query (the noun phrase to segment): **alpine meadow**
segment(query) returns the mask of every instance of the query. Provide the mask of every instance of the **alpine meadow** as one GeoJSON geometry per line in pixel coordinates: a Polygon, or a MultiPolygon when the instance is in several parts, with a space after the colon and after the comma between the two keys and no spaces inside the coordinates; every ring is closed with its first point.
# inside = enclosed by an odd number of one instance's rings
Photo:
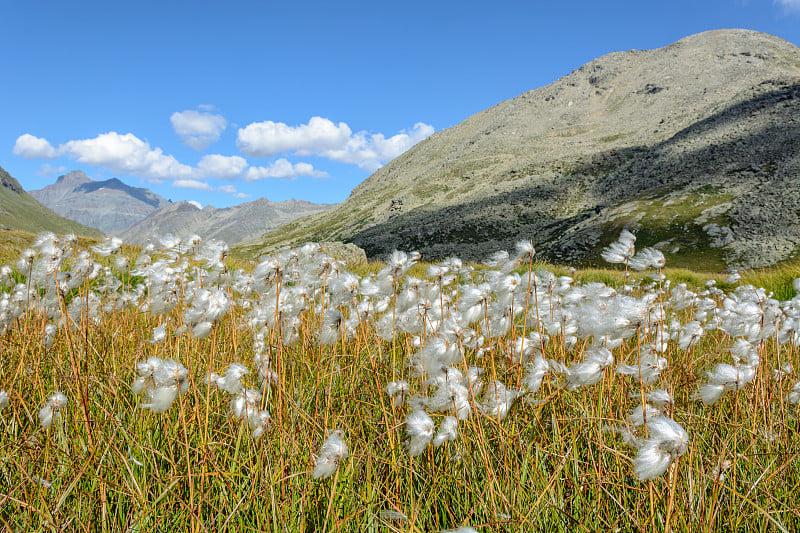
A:
{"type": "Polygon", "coordinates": [[[384,262],[350,269],[311,244],[284,250],[238,269],[221,241],[170,237],[140,250],[110,238],[90,246],[70,235],[41,234],[12,264],[2,267],[0,409],[1,524],[6,530],[233,531],[306,531],[759,530],[795,531],[800,524],[796,496],[800,482],[798,435],[800,312],[800,278],[797,265],[714,278],[666,268],[663,253],[651,248],[636,249],[634,234],[623,232],[601,255],[622,269],[585,271],[552,267],[537,261],[531,242],[519,242],[512,253],[499,251],[483,263],[467,264],[454,257],[435,263],[421,264],[419,254],[395,251],[384,262]],[[761,280],[769,291],[747,281],[761,280]]]}

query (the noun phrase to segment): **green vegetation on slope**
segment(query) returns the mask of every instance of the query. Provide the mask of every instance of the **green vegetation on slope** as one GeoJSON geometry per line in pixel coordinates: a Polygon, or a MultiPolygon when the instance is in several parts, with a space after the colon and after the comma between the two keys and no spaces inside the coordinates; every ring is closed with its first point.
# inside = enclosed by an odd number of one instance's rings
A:
{"type": "Polygon", "coordinates": [[[74,233],[78,235],[90,237],[100,237],[104,234],[101,231],[62,217],[46,207],[25,192],[17,181],[0,167],[0,228],[18,230],[33,233],[44,231],[51,231],[55,233],[74,233]]]}

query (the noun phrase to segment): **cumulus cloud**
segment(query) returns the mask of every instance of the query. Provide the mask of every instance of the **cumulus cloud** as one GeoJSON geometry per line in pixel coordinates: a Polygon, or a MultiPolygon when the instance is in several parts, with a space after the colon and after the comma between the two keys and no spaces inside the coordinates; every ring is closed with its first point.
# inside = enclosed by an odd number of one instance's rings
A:
{"type": "Polygon", "coordinates": [[[214,189],[210,185],[205,182],[199,180],[191,179],[180,179],[172,181],[172,185],[175,187],[192,189],[196,190],[211,191],[214,189]]]}
{"type": "MultiPolygon", "coordinates": [[[[268,178],[293,179],[299,177],[327,177],[327,173],[315,169],[311,164],[302,162],[293,164],[284,158],[279,159],[266,166],[249,167],[246,159],[240,156],[228,156],[213,154],[203,156],[195,167],[180,163],[173,156],[164,154],[160,148],[153,148],[146,142],[129,133],[122,135],[115,132],[109,132],[90,139],[69,141],[55,148],[46,140],[27,134],[20,136],[17,140],[14,150],[16,154],[29,158],[48,158],[64,155],[82,163],[106,168],[116,173],[133,175],[157,182],[173,179],[173,186],[209,191],[214,190],[204,179],[233,179],[242,178],[250,182],[268,178]]],[[[47,165],[42,171],[51,172],[53,167],[47,165]]],[[[240,194],[234,190],[228,194],[240,194]]]]}
{"type": "Polygon", "coordinates": [[[37,137],[26,133],[18,137],[13,148],[13,153],[26,159],[54,159],[60,155],[58,150],[51,145],[46,139],[37,137]]]}
{"type": "Polygon", "coordinates": [[[293,164],[284,158],[280,158],[266,167],[249,167],[243,176],[245,180],[251,182],[269,178],[286,179],[294,179],[298,177],[328,177],[328,173],[316,170],[312,165],[304,162],[293,164]]]}
{"type": "Polygon", "coordinates": [[[222,179],[234,179],[242,173],[248,165],[247,161],[243,158],[239,156],[226,156],[215,154],[203,156],[197,166],[199,173],[206,177],[222,179]]]}
{"type": "Polygon", "coordinates": [[[414,145],[434,133],[434,127],[420,122],[414,125],[410,130],[404,130],[394,136],[387,138],[382,134],[369,134],[365,132],[360,132],[354,135],[348,140],[347,144],[339,149],[330,150],[317,154],[332,160],[356,165],[370,171],[375,171],[387,162],[402,154],[414,145]]]}
{"type": "Polygon", "coordinates": [[[149,144],[130,133],[122,135],[115,132],[109,132],[90,139],[68,141],[60,146],[59,150],[79,162],[107,168],[117,173],[136,175],[154,181],[178,178],[188,179],[194,177],[194,168],[180,163],[173,156],[164,154],[160,148],[151,148],[149,144]]]}
{"type": "Polygon", "coordinates": [[[389,138],[380,133],[372,134],[363,131],[354,134],[349,126],[343,122],[335,124],[328,119],[320,117],[312,117],[307,124],[296,126],[289,126],[283,123],[269,121],[254,123],[238,130],[237,145],[242,152],[251,157],[267,157],[286,152],[293,152],[299,155],[311,155],[324,157],[332,160],[356,165],[369,170],[374,170],[405,151],[434,132],[434,127],[420,122],[409,130],[405,130],[389,138]]]}
{"type": "Polygon", "coordinates": [[[201,209],[202,211],[202,205],[200,202],[193,200],[189,200],[186,202],[194,206],[198,209],[201,209]]]}
{"type": "Polygon", "coordinates": [[[252,157],[270,157],[283,152],[294,151],[298,152],[315,153],[325,150],[334,149],[346,144],[352,132],[347,124],[341,122],[337,125],[325,118],[319,117],[312,117],[308,123],[294,127],[282,123],[269,121],[252,123],[238,131],[237,144],[241,151],[252,157]]]}
{"type": "MultiPolygon", "coordinates": [[[[185,111],[173,113],[170,118],[173,128],[176,133],[183,141],[187,145],[199,151],[203,150],[213,143],[217,141],[227,126],[227,121],[222,115],[192,110],[185,110],[185,111]]],[[[209,106],[203,106],[206,110],[209,106]]]]}
{"type": "Polygon", "coordinates": [[[37,175],[44,177],[49,177],[55,174],[62,174],[67,171],[67,167],[63,166],[53,167],[48,163],[44,163],[37,175]]]}

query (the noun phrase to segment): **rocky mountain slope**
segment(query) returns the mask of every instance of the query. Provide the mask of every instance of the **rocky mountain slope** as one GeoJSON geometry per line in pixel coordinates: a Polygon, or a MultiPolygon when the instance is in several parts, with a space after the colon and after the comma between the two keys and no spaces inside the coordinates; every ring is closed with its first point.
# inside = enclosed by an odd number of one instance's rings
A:
{"type": "Polygon", "coordinates": [[[512,247],[516,239],[533,239],[541,258],[582,263],[599,261],[599,251],[625,227],[637,233],[639,245],[657,245],[667,253],[668,264],[711,269],[768,265],[799,253],[800,245],[800,49],[777,37],[746,30],[716,30],[687,37],[661,49],[610,53],[591,62],[551,84],[502,102],[428,138],[371,175],[337,208],[293,222],[239,247],[254,256],[282,245],[306,241],[343,240],[362,246],[372,258],[397,249],[417,249],[430,260],[453,254],[478,260],[494,250],[512,247]]]}
{"type": "Polygon", "coordinates": [[[9,175],[4,169],[0,167],[0,229],[14,229],[34,233],[49,231],[60,234],[73,233],[77,235],[91,237],[101,237],[103,233],[96,229],[85,226],[60,216],[40,203],[24,190],[16,179],[9,175]]]}
{"type": "Polygon", "coordinates": [[[169,201],[147,189],[128,186],[116,178],[102,181],[95,181],[89,178],[81,171],[74,171],[59,177],[55,184],[49,185],[40,190],[30,191],[31,196],[62,216],[99,229],[107,233],[124,230],[142,220],[156,210],[169,204],[169,201]]]}
{"type": "Polygon", "coordinates": [[[152,213],[148,217],[131,227],[118,233],[119,237],[129,244],[144,244],[151,237],[156,237],[169,233],[177,235],[196,234],[207,239],[213,238],[223,240],[230,245],[252,239],[286,222],[331,208],[331,204],[318,204],[297,200],[274,202],[262,198],[254,201],[227,208],[215,208],[209,205],[201,209],[188,202],[178,202],[170,204],[152,213]]]}

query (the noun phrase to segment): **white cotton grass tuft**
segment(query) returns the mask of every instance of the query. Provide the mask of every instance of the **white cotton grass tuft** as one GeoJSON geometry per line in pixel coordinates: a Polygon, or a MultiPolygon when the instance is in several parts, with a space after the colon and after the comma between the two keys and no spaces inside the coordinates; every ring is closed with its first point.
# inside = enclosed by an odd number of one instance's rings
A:
{"type": "Polygon", "coordinates": [[[167,411],[179,394],[187,393],[188,387],[188,370],[181,364],[171,359],[162,360],[157,357],[151,357],[143,362],[137,362],[136,367],[138,376],[132,385],[132,389],[135,394],[144,394],[148,401],[140,407],[156,413],[161,413],[167,411]]]}
{"type": "Polygon", "coordinates": [[[643,249],[630,258],[629,265],[632,269],[640,271],[646,270],[650,268],[659,269],[663,268],[665,265],[665,258],[662,252],[652,247],[648,247],[643,249]]]}
{"type": "Polygon", "coordinates": [[[106,257],[111,255],[117,252],[123,243],[121,239],[117,237],[109,237],[102,242],[92,247],[91,246],[91,250],[101,256],[106,257]]]}
{"type": "Polygon", "coordinates": [[[737,271],[733,271],[725,281],[726,284],[732,285],[737,283],[741,280],[741,276],[737,271]]]}
{"type": "Polygon", "coordinates": [[[647,403],[643,405],[639,405],[631,409],[626,419],[627,423],[635,427],[642,426],[648,421],[656,417],[664,414],[662,410],[647,403]]]}
{"type": "Polygon", "coordinates": [[[268,430],[271,423],[271,416],[268,410],[259,410],[249,414],[248,419],[248,425],[251,431],[251,440],[257,440],[268,430]]]}
{"type": "Polygon", "coordinates": [[[712,404],[719,400],[726,391],[737,390],[741,389],[755,377],[755,367],[749,366],[744,366],[738,367],[725,363],[718,363],[713,371],[707,372],[709,382],[705,384],[701,385],[694,397],[700,399],[706,404],[712,404]]]}
{"type": "Polygon", "coordinates": [[[665,416],[659,416],[647,421],[646,426],[648,430],[649,438],[640,444],[637,456],[634,461],[634,473],[640,480],[653,479],[661,475],[667,470],[674,460],[681,456],[688,450],[688,434],[677,422],[665,416]]]}
{"type": "Polygon", "coordinates": [[[452,441],[456,439],[458,435],[458,419],[453,416],[448,416],[444,418],[440,424],[439,429],[433,440],[433,446],[438,447],[447,442],[452,441]]]}
{"type": "Polygon", "coordinates": [[[146,393],[148,398],[148,402],[141,405],[142,408],[150,410],[155,413],[159,413],[166,412],[171,406],[177,397],[179,392],[179,387],[176,385],[170,385],[166,386],[160,386],[153,389],[149,389],[146,393]]]}
{"type": "Polygon", "coordinates": [[[524,380],[525,385],[529,393],[536,393],[540,389],[543,379],[549,370],[549,364],[541,355],[537,355],[533,360],[527,364],[527,371],[524,380]]]}
{"type": "Polygon", "coordinates": [[[404,381],[398,381],[396,382],[390,382],[386,387],[386,391],[392,402],[393,408],[399,408],[404,405],[410,389],[408,383],[404,381]]]}
{"type": "Polygon", "coordinates": [[[486,386],[482,408],[486,414],[501,421],[508,413],[515,400],[521,395],[523,391],[512,389],[508,389],[501,381],[493,381],[486,386]]]}
{"type": "Polygon", "coordinates": [[[622,230],[618,240],[612,243],[602,251],[601,256],[605,261],[614,264],[620,264],[625,263],[635,254],[635,242],[636,238],[629,230],[622,230]]]}
{"type": "Polygon", "coordinates": [[[51,394],[43,407],[39,411],[38,415],[40,426],[46,428],[51,426],[53,422],[57,421],[61,410],[67,405],[68,401],[67,396],[58,391],[51,394]]]}
{"type": "Polygon", "coordinates": [[[469,390],[465,384],[460,372],[450,367],[451,372],[447,372],[447,378],[441,381],[438,388],[431,398],[429,404],[432,411],[437,412],[452,412],[461,420],[468,418],[471,412],[471,407],[469,401],[469,390]]]}
{"type": "Polygon", "coordinates": [[[221,376],[215,373],[209,373],[205,381],[211,386],[216,386],[220,389],[231,394],[236,394],[243,389],[241,381],[244,376],[249,374],[249,370],[242,363],[234,362],[229,365],[225,372],[225,376],[221,376]]]}
{"type": "Polygon", "coordinates": [[[259,403],[262,399],[262,395],[260,391],[253,389],[242,389],[230,400],[230,413],[234,415],[236,418],[243,419],[248,418],[255,413],[259,412],[259,403]]]}
{"type": "Polygon", "coordinates": [[[697,342],[703,336],[704,330],[701,323],[697,321],[692,321],[683,326],[678,341],[679,348],[684,351],[687,350],[697,342]]]}
{"type": "Polygon", "coordinates": [[[344,440],[344,432],[336,428],[328,437],[324,442],[319,450],[312,474],[313,479],[325,479],[333,475],[342,461],[349,456],[348,446],[344,440]]]}
{"type": "Polygon", "coordinates": [[[408,453],[413,457],[421,454],[432,440],[434,433],[434,422],[426,412],[421,409],[416,409],[409,414],[406,418],[406,432],[409,438],[407,442],[408,453]]]}
{"type": "Polygon", "coordinates": [[[585,360],[581,363],[575,364],[569,367],[567,374],[567,390],[574,390],[582,386],[587,387],[591,386],[599,382],[603,377],[605,368],[613,365],[614,361],[613,354],[607,348],[600,346],[591,346],[585,350],[585,360]]]}
{"type": "Polygon", "coordinates": [[[653,384],[658,378],[661,371],[665,370],[668,366],[668,362],[666,358],[656,354],[654,350],[643,347],[636,363],[632,365],[621,363],[616,368],[617,373],[623,375],[629,375],[640,380],[647,385],[653,384]]]}
{"type": "Polygon", "coordinates": [[[134,394],[140,394],[149,386],[153,386],[155,370],[163,362],[160,358],[153,356],[144,361],[138,362],[136,364],[136,371],[138,375],[131,387],[134,394]]]}

